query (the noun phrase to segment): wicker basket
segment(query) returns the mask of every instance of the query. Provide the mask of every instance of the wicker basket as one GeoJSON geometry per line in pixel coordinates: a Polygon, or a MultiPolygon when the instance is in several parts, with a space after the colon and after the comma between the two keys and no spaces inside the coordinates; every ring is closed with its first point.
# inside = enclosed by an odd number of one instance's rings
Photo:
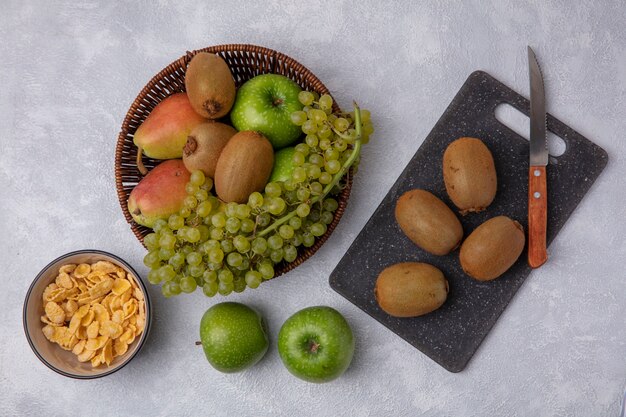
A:
{"type": "MultiPolygon", "coordinates": [[[[130,193],[141,178],[136,163],[137,148],[133,143],[134,132],[158,103],[172,94],[185,91],[184,78],[187,66],[193,56],[199,52],[216,53],[224,59],[230,68],[237,86],[259,74],[270,73],[280,74],[288,77],[305,89],[323,94],[329,92],[322,82],[304,66],[286,55],[264,47],[242,44],[230,44],[210,47],[190,52],[170,64],[153,77],[141,91],[128,110],[118,137],[115,156],[115,174],[118,197],[123,213],[133,232],[143,244],[143,238],[152,230],[135,223],[127,208],[127,201],[130,193]]],[[[275,267],[275,277],[282,275],[301,264],[314,254],[330,236],[344,213],[351,189],[352,178],[350,170],[341,193],[336,197],[339,204],[332,223],[328,225],[327,232],[316,240],[315,244],[310,248],[298,247],[298,256],[292,263],[282,262],[275,267]]],[[[151,169],[162,161],[147,158],[144,154],[143,160],[146,168],[151,169]]],[[[339,111],[338,107],[334,103],[334,110],[339,111]]]]}

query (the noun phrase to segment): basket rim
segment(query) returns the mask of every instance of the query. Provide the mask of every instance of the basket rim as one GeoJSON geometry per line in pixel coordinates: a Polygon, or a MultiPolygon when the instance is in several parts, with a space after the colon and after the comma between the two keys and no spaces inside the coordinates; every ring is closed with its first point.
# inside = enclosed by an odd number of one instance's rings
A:
{"type": "MultiPolygon", "coordinates": [[[[119,203],[125,218],[131,229],[144,248],[143,239],[146,229],[134,222],[127,206],[127,201],[134,185],[128,191],[125,187],[122,172],[122,156],[127,139],[131,141],[135,130],[130,125],[140,108],[146,108],[142,103],[147,97],[159,102],[159,98],[154,98],[151,94],[165,77],[177,71],[185,71],[189,62],[194,55],[201,52],[218,53],[251,53],[269,57],[273,64],[267,73],[276,73],[277,65],[283,65],[295,73],[305,77],[309,83],[317,86],[316,91],[321,94],[330,94],[329,90],[310,70],[300,63],[287,55],[275,50],[261,46],[250,44],[222,44],[189,51],[169,64],[152,77],[140,91],[130,106],[122,122],[122,126],[117,138],[115,154],[115,175],[116,189],[119,203]]],[[[336,227],[344,213],[350,195],[354,170],[351,168],[346,175],[345,185],[340,193],[335,197],[340,205],[334,213],[333,222],[328,225],[326,233],[316,239],[314,245],[308,248],[302,247],[298,248],[298,257],[293,261],[288,263],[283,261],[275,265],[275,274],[272,279],[282,275],[297,267],[314,255],[330,236],[336,227]]],[[[333,107],[336,112],[340,110],[335,101],[333,107]]],[[[169,95],[176,93],[172,91],[169,95]]]]}

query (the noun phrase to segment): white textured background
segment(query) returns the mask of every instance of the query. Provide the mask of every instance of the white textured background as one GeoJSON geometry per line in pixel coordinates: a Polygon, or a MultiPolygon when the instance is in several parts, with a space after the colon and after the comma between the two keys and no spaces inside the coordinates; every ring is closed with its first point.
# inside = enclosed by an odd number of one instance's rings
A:
{"type": "Polygon", "coordinates": [[[330,1],[318,7],[315,1],[259,5],[238,1],[141,1],[122,3],[74,0],[65,2],[2,0],[0,16],[0,315],[0,415],[189,415],[458,416],[615,416],[626,381],[626,309],[624,261],[626,257],[626,139],[626,7],[622,1],[522,1],[432,2],[330,1]],[[347,212],[332,238],[308,263],[284,277],[234,298],[262,309],[270,325],[272,346],[263,362],[242,374],[224,375],[212,370],[195,344],[200,316],[213,302],[200,293],[166,301],[154,290],[155,318],[150,341],[132,364],[110,377],[91,381],[73,381],[49,371],[30,351],[21,328],[22,300],[33,277],[49,260],[74,249],[97,248],[117,253],[145,274],[141,261],[144,253],[122,216],[114,188],[113,159],[116,136],[129,104],[152,75],[186,51],[221,43],[253,43],[273,48],[295,57],[320,77],[344,107],[354,98],[374,114],[377,133],[365,152],[347,212]],[[606,149],[610,156],[608,167],[550,247],[550,262],[532,274],[463,373],[450,374],[332,291],[327,277],[471,71],[483,68],[524,95],[528,95],[526,44],[534,46],[545,73],[549,111],[606,149]],[[322,303],[340,309],[354,327],[358,347],[351,369],[340,379],[327,385],[311,385],[290,376],[281,364],[274,342],[281,323],[299,308],[322,303]]]}

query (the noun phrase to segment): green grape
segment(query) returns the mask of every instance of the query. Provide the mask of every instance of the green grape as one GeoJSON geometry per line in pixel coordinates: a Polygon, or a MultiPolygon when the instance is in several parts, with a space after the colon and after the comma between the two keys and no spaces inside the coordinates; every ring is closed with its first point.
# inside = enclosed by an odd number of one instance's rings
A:
{"type": "Polygon", "coordinates": [[[302,91],[298,93],[298,98],[301,104],[305,106],[309,106],[313,103],[314,99],[314,95],[310,92],[306,91],[302,91]]]}
{"type": "Polygon", "coordinates": [[[312,179],[317,179],[319,178],[321,174],[321,170],[319,166],[315,165],[311,165],[307,167],[307,176],[312,179]]]}
{"type": "Polygon", "coordinates": [[[198,201],[195,196],[192,195],[188,195],[183,201],[184,207],[191,209],[193,209],[197,206],[198,202],[198,201]]]}
{"type": "Polygon", "coordinates": [[[323,205],[324,210],[331,211],[329,212],[334,212],[338,207],[338,203],[335,199],[331,198],[328,198],[324,200],[323,205]]]}
{"type": "Polygon", "coordinates": [[[253,252],[260,255],[264,254],[268,247],[268,244],[266,239],[262,237],[258,237],[253,240],[251,244],[251,248],[253,252]]]}
{"type": "Polygon", "coordinates": [[[297,190],[297,197],[299,201],[303,202],[307,201],[310,196],[311,193],[309,189],[304,187],[297,190]]]}
{"type": "Polygon", "coordinates": [[[346,141],[342,139],[337,139],[333,145],[335,149],[339,152],[342,152],[346,150],[348,145],[346,141]]]}
{"type": "Polygon", "coordinates": [[[294,191],[298,186],[299,185],[295,182],[290,178],[283,182],[283,187],[284,187],[286,191],[294,191]]]}
{"type": "Polygon", "coordinates": [[[314,246],[313,245],[315,241],[315,238],[312,233],[308,232],[304,232],[302,236],[302,242],[303,246],[308,247],[314,246]]]}
{"type": "Polygon", "coordinates": [[[333,178],[331,174],[327,172],[322,172],[318,180],[321,184],[326,185],[331,183],[333,178]]]}
{"type": "Polygon", "coordinates": [[[254,221],[248,218],[246,218],[241,221],[241,231],[244,233],[251,233],[254,229],[255,225],[254,221]]]}
{"type": "Polygon", "coordinates": [[[201,237],[201,233],[199,229],[194,227],[191,227],[187,232],[186,236],[188,241],[192,243],[195,243],[199,241],[201,237]]]}
{"type": "Polygon", "coordinates": [[[194,193],[194,195],[197,200],[197,201],[202,202],[206,201],[208,198],[208,193],[206,190],[200,189],[194,193]]]}
{"type": "Polygon", "coordinates": [[[186,255],[192,252],[194,248],[188,245],[184,245],[183,247],[179,249],[179,251],[182,255],[186,257],[186,255]]]}
{"type": "Polygon", "coordinates": [[[154,224],[153,229],[157,233],[162,231],[163,229],[167,227],[167,221],[163,219],[157,219],[154,224]]]}
{"type": "Polygon", "coordinates": [[[205,283],[202,288],[204,295],[208,297],[212,297],[216,295],[218,290],[218,283],[216,282],[213,282],[209,283],[205,283]]]}
{"type": "Polygon", "coordinates": [[[188,218],[191,214],[191,209],[187,207],[183,207],[179,212],[179,215],[184,218],[188,218]]]}
{"type": "Polygon", "coordinates": [[[274,197],[276,198],[272,198],[268,207],[268,211],[273,215],[278,215],[282,213],[285,209],[286,208],[286,204],[284,200],[283,199],[279,197],[274,197]]]}
{"type": "Polygon", "coordinates": [[[325,211],[321,214],[320,219],[323,223],[327,225],[331,223],[334,219],[334,217],[333,213],[328,211],[325,211]]]}
{"type": "Polygon", "coordinates": [[[161,248],[172,249],[175,247],[176,243],[176,237],[172,234],[167,233],[165,234],[161,234],[159,241],[159,245],[161,248]]]}
{"type": "Polygon", "coordinates": [[[195,291],[198,284],[194,278],[190,277],[183,277],[180,281],[180,290],[185,293],[189,294],[195,291]]]}
{"type": "Polygon", "coordinates": [[[168,224],[169,228],[173,230],[177,230],[181,228],[185,225],[185,219],[181,216],[177,214],[173,214],[169,216],[168,220],[168,224]]]}
{"type": "Polygon", "coordinates": [[[248,205],[244,204],[239,204],[236,209],[236,217],[242,220],[246,219],[250,216],[251,210],[251,209],[248,205]]]}
{"type": "Polygon", "coordinates": [[[232,282],[228,283],[219,282],[218,287],[218,291],[220,295],[226,296],[233,292],[234,286],[232,282]]]}
{"type": "Polygon", "coordinates": [[[290,225],[284,224],[279,227],[279,231],[280,237],[281,237],[285,240],[287,240],[293,237],[294,233],[294,229],[290,225]]]}
{"type": "Polygon", "coordinates": [[[297,233],[296,233],[292,239],[290,241],[292,245],[296,246],[296,247],[301,245],[302,243],[302,238],[301,234],[297,233]]]}
{"type": "Polygon", "coordinates": [[[319,142],[319,140],[317,136],[313,134],[309,135],[307,135],[305,139],[305,143],[310,147],[313,148],[317,146],[319,142]]]}
{"type": "Polygon", "coordinates": [[[290,118],[293,124],[300,126],[307,120],[307,116],[306,112],[302,111],[297,111],[290,114],[290,118]]]}
{"type": "Polygon", "coordinates": [[[291,245],[286,245],[283,250],[284,250],[284,260],[288,262],[293,262],[297,257],[297,250],[295,246],[291,245]]]}
{"type": "Polygon", "coordinates": [[[196,286],[199,287],[203,286],[204,284],[204,282],[202,276],[197,276],[199,277],[194,277],[194,281],[196,282],[196,286]]]}
{"type": "Polygon", "coordinates": [[[199,265],[202,261],[202,254],[199,253],[194,251],[195,252],[191,252],[186,256],[186,260],[187,264],[192,265],[199,265]]]}
{"type": "MultiPolygon", "coordinates": [[[[301,166],[304,164],[305,160],[305,155],[301,152],[295,151],[292,158],[292,163],[293,161],[294,166],[301,166]]],[[[267,188],[266,191],[267,193],[267,188]]]]}
{"type": "Polygon", "coordinates": [[[198,186],[198,187],[204,184],[205,180],[205,176],[202,170],[193,170],[191,173],[189,182],[194,185],[198,186]]]}
{"type": "Polygon", "coordinates": [[[303,154],[304,157],[308,156],[311,150],[309,146],[305,143],[300,143],[295,146],[295,151],[300,153],[303,154]]]}
{"type": "Polygon", "coordinates": [[[324,125],[318,128],[317,135],[320,140],[329,140],[333,132],[332,131],[330,127],[325,124],[324,125]]]}
{"type": "Polygon", "coordinates": [[[222,263],[218,263],[208,262],[207,265],[207,269],[211,271],[217,271],[223,267],[222,263]]]}
{"type": "Polygon", "coordinates": [[[144,257],[143,260],[144,265],[149,268],[154,269],[161,265],[160,264],[161,261],[159,255],[158,250],[148,252],[144,257]]]}
{"type": "Polygon", "coordinates": [[[250,264],[250,262],[248,258],[246,257],[244,257],[241,264],[235,268],[240,271],[245,271],[249,270],[250,264]]]}
{"type": "Polygon", "coordinates": [[[226,225],[227,218],[226,214],[222,212],[213,215],[211,219],[212,225],[217,228],[222,228],[226,225]]]}
{"type": "Polygon", "coordinates": [[[257,288],[260,284],[262,280],[262,275],[257,271],[248,271],[245,275],[245,281],[248,287],[252,288],[253,289],[257,288]]]}
{"type": "Polygon", "coordinates": [[[199,186],[195,185],[190,182],[188,182],[185,186],[185,190],[188,195],[193,195],[199,190],[199,186]]]}
{"type": "Polygon", "coordinates": [[[318,195],[322,194],[323,191],[323,187],[321,183],[317,182],[313,182],[310,184],[311,194],[318,195]]]}
{"type": "Polygon", "coordinates": [[[208,258],[210,262],[219,264],[220,263],[221,263],[224,257],[224,253],[221,249],[217,248],[213,249],[211,249],[208,254],[208,258]]]}
{"type": "Polygon", "coordinates": [[[147,278],[150,283],[154,285],[157,285],[161,283],[162,281],[162,279],[159,273],[158,274],[158,269],[156,270],[152,270],[148,273],[147,278]]]}
{"type": "Polygon", "coordinates": [[[323,167],[325,161],[324,160],[323,156],[315,153],[309,156],[309,163],[310,163],[319,167],[323,167]]]}
{"type": "Polygon", "coordinates": [[[237,252],[232,252],[228,254],[227,259],[227,263],[229,266],[236,267],[241,265],[243,261],[243,259],[242,255],[237,252]]]}
{"type": "Polygon", "coordinates": [[[261,261],[258,266],[258,272],[260,272],[262,276],[265,280],[273,278],[274,274],[274,269],[272,264],[270,260],[265,260],[261,261]]]}
{"type": "Polygon", "coordinates": [[[331,96],[327,94],[323,94],[319,99],[318,101],[319,105],[322,110],[328,110],[332,109],[333,101],[331,96]]]}
{"type": "Polygon", "coordinates": [[[200,233],[200,242],[204,242],[208,240],[210,235],[210,228],[205,225],[200,225],[196,228],[200,233]]]}
{"type": "Polygon", "coordinates": [[[241,226],[241,222],[238,218],[234,217],[229,217],[226,222],[225,228],[228,232],[233,234],[238,232],[241,226]]]}
{"type": "Polygon", "coordinates": [[[297,194],[296,191],[295,191],[291,190],[293,191],[288,191],[284,194],[284,198],[289,206],[290,205],[297,203],[295,202],[298,202],[297,198],[297,194]]]}
{"type": "Polygon", "coordinates": [[[317,133],[318,128],[315,122],[314,121],[309,119],[310,120],[305,121],[301,127],[303,133],[307,135],[317,133]]]}
{"type": "Polygon", "coordinates": [[[157,249],[159,246],[159,240],[156,233],[149,233],[149,234],[145,236],[143,242],[147,249],[150,251],[157,249]]]}
{"type": "Polygon", "coordinates": [[[240,235],[233,237],[233,244],[239,253],[247,253],[250,249],[250,245],[251,247],[249,240],[245,237],[241,235],[240,235]]]}
{"type": "Polygon", "coordinates": [[[310,228],[311,234],[316,237],[322,236],[326,231],[326,225],[322,223],[314,223],[310,228]]]}
{"type": "Polygon", "coordinates": [[[326,161],[337,160],[339,159],[339,152],[333,148],[332,147],[325,150],[324,155],[326,161]]]}
{"type": "Polygon", "coordinates": [[[262,227],[265,227],[270,223],[271,219],[270,214],[268,213],[262,213],[257,216],[257,224],[262,227]]]}
{"type": "Polygon", "coordinates": [[[273,250],[279,249],[282,248],[283,244],[283,238],[278,235],[271,235],[267,240],[268,247],[273,250]]]}
{"type": "Polygon", "coordinates": [[[228,269],[221,269],[218,273],[218,279],[220,283],[232,283],[234,277],[232,272],[228,269]]]}
{"type": "Polygon", "coordinates": [[[292,178],[296,183],[300,183],[306,180],[307,175],[305,169],[301,167],[295,167],[292,173],[292,178]]]}
{"type": "Polygon", "coordinates": [[[226,204],[226,205],[224,213],[227,217],[236,217],[236,212],[238,204],[239,203],[234,202],[230,202],[226,204]]]}
{"type": "Polygon", "coordinates": [[[338,173],[341,167],[341,163],[337,160],[331,160],[326,162],[325,166],[325,170],[330,174],[333,174],[338,173]]]}
{"type": "Polygon", "coordinates": [[[233,244],[233,241],[229,239],[228,239],[221,241],[220,246],[220,247],[224,253],[225,254],[227,254],[234,251],[235,248],[233,244]]]}
{"type": "Polygon", "coordinates": [[[310,120],[314,121],[317,125],[320,125],[327,120],[327,115],[323,110],[313,109],[309,112],[309,116],[310,120]]]}
{"type": "Polygon", "coordinates": [[[302,221],[300,217],[291,217],[288,222],[289,225],[295,230],[301,229],[300,228],[302,224],[302,221]]]}
{"type": "Polygon", "coordinates": [[[159,255],[160,259],[164,261],[168,261],[174,254],[175,253],[173,248],[160,248],[159,251],[159,255]]]}
{"type": "Polygon", "coordinates": [[[262,206],[264,200],[262,194],[258,192],[255,192],[251,193],[248,199],[248,204],[252,209],[257,208],[262,206]]]}
{"type": "Polygon", "coordinates": [[[210,235],[211,239],[215,240],[219,240],[223,239],[224,234],[224,230],[222,228],[218,228],[216,227],[212,229],[211,228],[210,235]]]}
{"type": "Polygon", "coordinates": [[[165,281],[169,281],[173,280],[176,275],[176,273],[174,269],[171,265],[167,265],[160,267],[157,271],[158,274],[161,281],[161,282],[165,281]]]}
{"type": "Polygon", "coordinates": [[[173,295],[179,295],[181,292],[180,284],[174,281],[171,281],[166,284],[169,286],[169,290],[172,296],[173,295]]]}
{"type": "Polygon", "coordinates": [[[310,227],[314,222],[318,222],[320,219],[321,214],[319,210],[315,210],[310,213],[305,222],[305,227],[310,227]]]}
{"type": "Polygon", "coordinates": [[[246,287],[246,282],[244,278],[242,277],[237,277],[233,282],[233,289],[236,293],[240,293],[244,291],[246,287]]]}
{"type": "Polygon", "coordinates": [[[191,265],[187,268],[191,276],[195,278],[197,277],[201,277],[204,273],[206,269],[204,265],[201,264],[197,265],[191,265]]]}
{"type": "Polygon", "coordinates": [[[164,297],[168,298],[172,296],[173,295],[170,289],[170,283],[165,283],[161,288],[162,293],[164,297]]]}
{"type": "Polygon", "coordinates": [[[361,111],[360,109],[361,117],[361,121],[363,124],[367,124],[371,119],[371,115],[370,111],[366,109],[362,109],[361,111]]]}
{"type": "Polygon", "coordinates": [[[346,119],[342,117],[338,118],[333,121],[333,125],[336,130],[340,132],[344,132],[345,131],[349,128],[350,122],[346,119]]]}
{"type": "Polygon", "coordinates": [[[278,197],[281,195],[282,189],[280,184],[276,182],[271,182],[267,184],[265,188],[265,192],[268,197],[278,197]]]}
{"type": "Polygon", "coordinates": [[[324,138],[325,139],[321,139],[319,144],[319,148],[324,151],[332,147],[332,143],[330,139],[324,138]]]}
{"type": "Polygon", "coordinates": [[[200,187],[200,189],[210,192],[213,186],[213,180],[210,178],[208,176],[205,180],[205,181],[200,187]]]}
{"type": "Polygon", "coordinates": [[[206,269],[208,270],[205,270],[202,277],[203,277],[203,281],[206,283],[216,282],[217,280],[217,274],[215,271],[206,269]]]}
{"type": "Polygon", "coordinates": [[[169,258],[168,262],[173,268],[177,269],[181,267],[185,262],[185,255],[179,252],[178,252],[169,258]]]}
{"type": "Polygon", "coordinates": [[[284,252],[283,249],[278,249],[276,250],[272,250],[270,254],[270,259],[276,264],[282,261],[284,256],[284,252]]]}
{"type": "Polygon", "coordinates": [[[300,203],[302,204],[299,204],[296,210],[296,214],[300,217],[306,217],[309,215],[310,211],[310,207],[309,205],[305,203],[300,203]]]}

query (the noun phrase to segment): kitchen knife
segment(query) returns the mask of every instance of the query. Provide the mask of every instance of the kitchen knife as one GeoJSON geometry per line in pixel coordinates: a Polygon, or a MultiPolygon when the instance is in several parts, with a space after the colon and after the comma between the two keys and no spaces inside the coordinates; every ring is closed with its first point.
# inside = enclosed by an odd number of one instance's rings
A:
{"type": "Polygon", "coordinates": [[[547,218],[547,191],[546,168],[548,164],[548,152],[546,134],[546,117],[544,84],[542,74],[533,50],[528,45],[528,53],[530,88],[530,148],[528,222],[529,228],[528,263],[534,269],[545,263],[547,259],[546,240],[547,218]]]}

